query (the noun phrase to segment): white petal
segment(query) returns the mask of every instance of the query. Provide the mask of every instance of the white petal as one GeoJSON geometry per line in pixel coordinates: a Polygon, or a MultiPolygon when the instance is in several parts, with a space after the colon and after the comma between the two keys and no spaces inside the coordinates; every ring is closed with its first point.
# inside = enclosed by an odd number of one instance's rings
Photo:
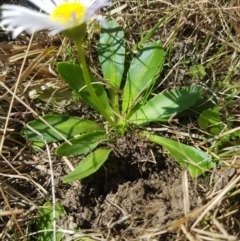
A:
{"type": "Polygon", "coordinates": [[[25,30],[22,28],[17,28],[13,31],[12,36],[13,40],[14,39],[23,31],[25,30]]]}
{"type": "Polygon", "coordinates": [[[65,0],[51,0],[56,4],[54,5],[58,6],[66,2],[65,0]]]}
{"type": "Polygon", "coordinates": [[[51,2],[53,1],[47,0],[27,0],[36,6],[40,9],[47,13],[49,13],[49,14],[53,12],[55,8],[55,5],[51,2]]]}
{"type": "Polygon", "coordinates": [[[94,17],[98,19],[104,26],[104,21],[95,16],[95,12],[101,8],[109,4],[109,0],[27,0],[32,3],[41,9],[48,14],[38,12],[21,6],[16,5],[12,5],[6,4],[2,5],[2,21],[0,21],[0,26],[8,26],[14,28],[13,36],[16,37],[21,31],[26,30],[32,33],[41,30],[46,29],[50,29],[50,35],[54,35],[69,28],[75,27],[77,24],[81,24],[86,21],[94,17]],[[67,2],[78,2],[86,7],[86,13],[83,19],[78,22],[70,21],[75,19],[69,19],[68,23],[64,24],[58,22],[54,20],[48,15],[52,13],[56,7],[67,2]]]}
{"type": "Polygon", "coordinates": [[[102,28],[108,29],[109,28],[107,20],[102,16],[100,15],[95,15],[94,17],[99,23],[102,28]]]}
{"type": "Polygon", "coordinates": [[[94,3],[92,2],[96,0],[78,0],[78,2],[79,2],[85,6],[88,7],[92,5],[94,3]]]}
{"type": "Polygon", "coordinates": [[[61,28],[54,28],[50,31],[49,35],[52,36],[53,36],[67,29],[65,26],[61,26],[61,28]]]}
{"type": "MultiPolygon", "coordinates": [[[[111,3],[107,0],[93,0],[92,2],[91,0],[91,5],[87,8],[87,12],[84,19],[86,21],[90,19],[94,16],[95,12],[102,8],[102,7],[107,6],[111,3]]],[[[86,2],[88,0],[82,0],[82,2],[86,2]]]]}
{"type": "Polygon", "coordinates": [[[0,23],[2,25],[6,25],[10,26],[14,28],[14,31],[13,36],[17,36],[21,31],[26,30],[30,32],[31,33],[41,30],[46,29],[54,29],[56,33],[57,32],[60,32],[68,28],[65,26],[61,24],[51,20],[49,16],[45,14],[34,11],[20,6],[14,5],[3,5],[3,9],[2,13],[3,19],[0,23]]]}

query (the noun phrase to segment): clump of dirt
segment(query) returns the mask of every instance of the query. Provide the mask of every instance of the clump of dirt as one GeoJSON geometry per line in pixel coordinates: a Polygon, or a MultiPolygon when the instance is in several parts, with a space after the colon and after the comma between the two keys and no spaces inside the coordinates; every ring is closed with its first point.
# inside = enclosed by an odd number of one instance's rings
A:
{"type": "MultiPolygon", "coordinates": [[[[59,226],[66,228],[74,225],[82,229],[87,229],[98,230],[105,238],[114,238],[118,240],[138,240],[139,237],[153,230],[158,231],[165,230],[169,224],[177,218],[184,216],[183,207],[184,207],[181,169],[175,162],[170,159],[166,161],[159,148],[131,133],[118,139],[115,150],[103,168],[93,175],[83,180],[79,186],[73,185],[64,185],[60,180],[56,189],[59,195],[59,200],[66,208],[69,221],[65,217],[59,222],[59,226]]],[[[196,194],[196,190],[190,188],[189,192],[190,198],[191,209],[198,207],[201,203],[196,194]]],[[[176,234],[173,232],[168,232],[168,234],[158,235],[159,240],[171,240],[176,234]]]]}

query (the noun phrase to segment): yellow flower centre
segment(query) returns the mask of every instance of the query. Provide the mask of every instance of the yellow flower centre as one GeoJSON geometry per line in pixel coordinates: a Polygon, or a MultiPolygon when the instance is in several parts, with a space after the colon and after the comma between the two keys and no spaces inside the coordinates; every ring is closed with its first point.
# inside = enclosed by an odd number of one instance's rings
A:
{"type": "Polygon", "coordinates": [[[84,16],[86,12],[86,7],[80,3],[72,2],[67,2],[60,5],[55,9],[51,15],[51,18],[60,23],[65,24],[77,24],[81,23],[84,16]]]}

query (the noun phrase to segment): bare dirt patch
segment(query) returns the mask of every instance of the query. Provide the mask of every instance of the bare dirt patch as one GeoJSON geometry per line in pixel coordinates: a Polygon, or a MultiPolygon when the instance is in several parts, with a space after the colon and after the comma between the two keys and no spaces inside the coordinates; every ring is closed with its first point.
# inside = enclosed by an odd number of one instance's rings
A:
{"type": "MultiPolygon", "coordinates": [[[[183,172],[173,160],[167,159],[161,152],[160,148],[139,139],[130,134],[127,136],[119,139],[118,152],[123,149],[129,150],[122,156],[113,154],[104,167],[99,171],[90,177],[83,180],[79,185],[64,185],[60,179],[57,185],[56,189],[59,202],[65,206],[68,214],[58,224],[63,228],[69,228],[74,222],[74,225],[84,230],[94,230],[100,232],[106,239],[123,240],[139,240],[139,237],[156,232],[163,231],[163,234],[155,236],[160,240],[173,240],[176,235],[175,231],[167,232],[169,225],[175,220],[184,216],[184,183],[182,179],[183,172]],[[154,155],[158,161],[154,163],[153,156],[154,155]]],[[[202,201],[202,194],[198,194],[198,188],[193,181],[189,181],[189,198],[190,204],[189,209],[192,210],[200,206],[202,201]]]]}

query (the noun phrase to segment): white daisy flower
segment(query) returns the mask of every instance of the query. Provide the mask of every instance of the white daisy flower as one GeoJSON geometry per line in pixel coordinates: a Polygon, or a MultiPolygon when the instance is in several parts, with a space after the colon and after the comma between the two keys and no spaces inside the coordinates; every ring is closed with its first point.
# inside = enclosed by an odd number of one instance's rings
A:
{"type": "Polygon", "coordinates": [[[0,26],[7,26],[13,29],[13,38],[16,38],[22,31],[26,30],[32,33],[41,30],[46,29],[50,29],[50,34],[51,36],[55,35],[60,32],[71,28],[76,27],[89,20],[94,18],[99,19],[95,14],[96,11],[105,6],[109,5],[109,0],[27,0],[39,8],[44,12],[42,13],[26,8],[22,6],[6,4],[2,5],[2,21],[0,22],[0,26]]]}

